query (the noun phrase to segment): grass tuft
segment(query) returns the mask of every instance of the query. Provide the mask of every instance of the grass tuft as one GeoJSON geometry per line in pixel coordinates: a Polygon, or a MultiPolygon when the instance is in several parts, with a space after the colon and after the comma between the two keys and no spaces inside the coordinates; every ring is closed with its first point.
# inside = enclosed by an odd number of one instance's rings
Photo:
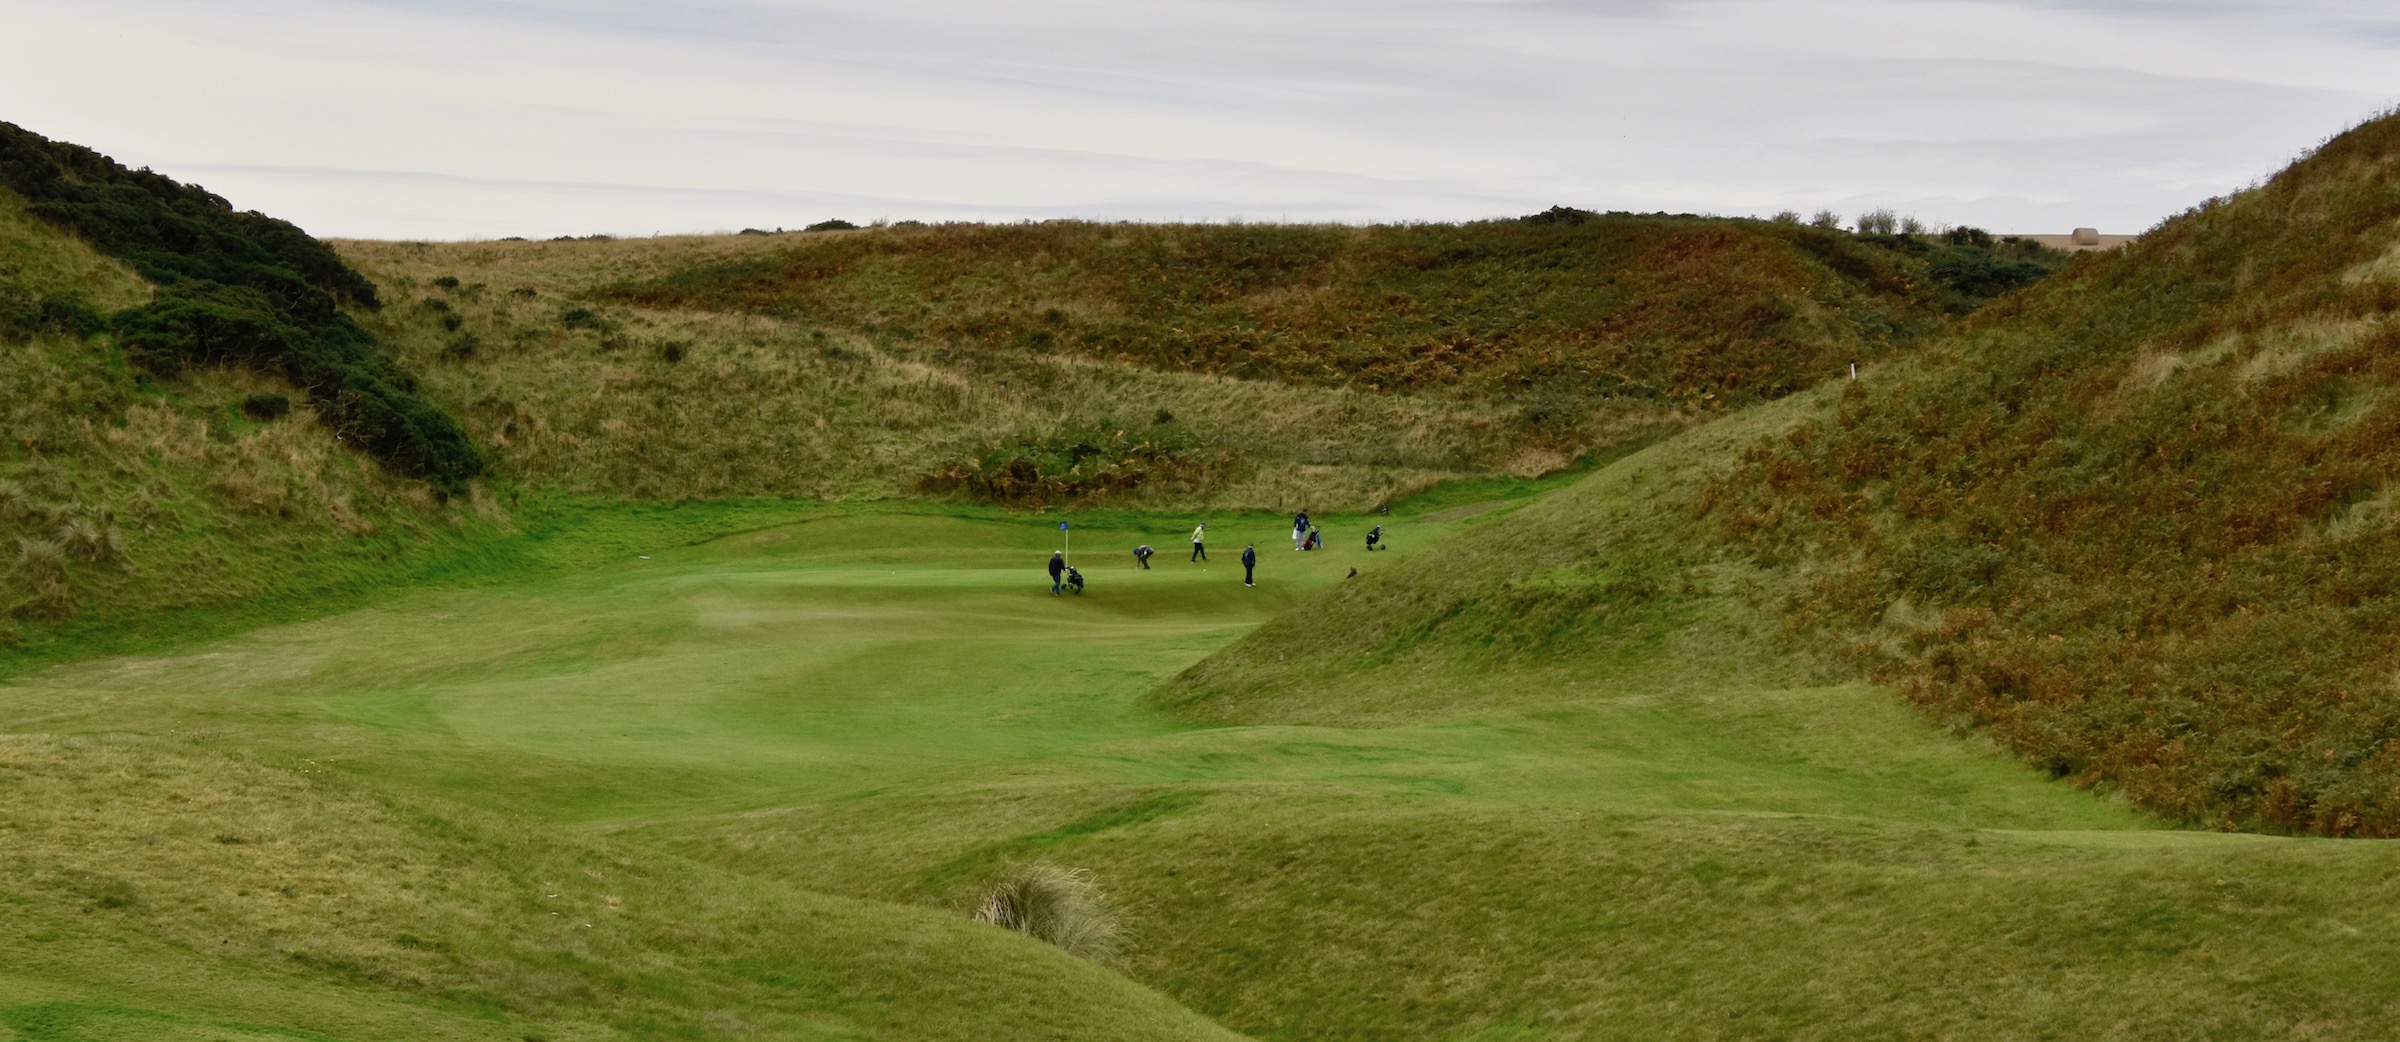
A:
{"type": "Polygon", "coordinates": [[[988,892],[974,916],[975,920],[1032,936],[1080,958],[1105,963],[1114,961],[1123,951],[1119,913],[1088,870],[1063,868],[1044,861],[1010,866],[988,892]]]}

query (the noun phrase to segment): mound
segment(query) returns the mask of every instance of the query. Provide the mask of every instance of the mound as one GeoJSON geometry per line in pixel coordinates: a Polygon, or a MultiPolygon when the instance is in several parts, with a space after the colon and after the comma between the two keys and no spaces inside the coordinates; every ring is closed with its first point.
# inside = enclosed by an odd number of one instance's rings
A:
{"type": "Polygon", "coordinates": [[[0,736],[0,772],[17,798],[3,817],[11,928],[0,944],[11,968],[0,976],[0,1021],[32,1038],[92,1038],[112,1028],[128,1037],[325,1038],[655,1037],[1217,1039],[1235,1037],[1127,980],[1041,944],[935,911],[793,892],[651,854],[562,841],[520,822],[496,822],[432,806],[395,804],[340,784],[312,763],[284,769],[234,761],[170,741],[0,736]]]}
{"type": "MultiPolygon", "coordinates": [[[[2400,468],[2400,352],[2400,118],[2383,118],[2339,137],[2259,188],[2194,208],[2117,254],[2094,255],[1861,380],[1778,405],[1643,455],[1503,524],[1441,566],[1342,591],[1321,608],[1321,630],[1361,635],[1341,651],[1266,629],[1160,695],[1163,703],[1229,719],[1354,719],[1458,711],[1444,692],[1411,687],[1408,663],[1477,658],[1582,679],[1640,668],[1642,642],[1704,641],[1734,659],[1770,657],[1803,671],[1865,669],[1937,712],[1981,725],[2053,775],[2112,790],[2178,822],[2337,834],[2400,835],[2400,688],[2392,680],[2400,531],[2389,483],[2400,468]]],[[[1539,701],[1540,685],[1505,697],[1539,701]]]]}
{"type": "Polygon", "coordinates": [[[2177,821],[2347,834],[2400,835],[2400,692],[2391,671],[2400,606],[2400,529],[2389,487],[2400,466],[2400,262],[2400,116],[2345,133],[2259,188],[2206,204],[1976,322],[1922,360],[1859,385],[1829,414],[1756,451],[1715,490],[1715,518],[1728,544],[1809,576],[1790,601],[1796,627],[1840,634],[1858,660],[1929,706],[1977,719],[2052,773],[2111,788],[2177,821]]]}

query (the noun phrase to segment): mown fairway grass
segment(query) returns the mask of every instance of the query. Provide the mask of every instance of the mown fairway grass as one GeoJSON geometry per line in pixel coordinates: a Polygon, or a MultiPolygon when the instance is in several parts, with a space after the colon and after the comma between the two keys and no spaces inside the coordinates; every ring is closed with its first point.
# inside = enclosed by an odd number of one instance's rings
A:
{"type": "MultiPolygon", "coordinates": [[[[360,610],[164,653],[92,659],[25,673],[0,688],[0,732],[42,745],[11,760],[71,820],[70,776],[115,839],[12,818],[13,906],[49,925],[44,941],[11,936],[0,1023],[102,1006],[353,1037],[411,1037],[392,1018],[431,1009],[418,1037],[914,1037],[1203,1037],[1153,993],[966,918],[982,886],[1007,864],[1038,859],[1092,870],[1123,906],[1132,943],[1124,973],[1232,1029],[1271,1038],[2371,1037],[2393,1017],[2400,906],[2384,845],[2175,832],[1936,729],[1888,694],[1779,654],[1732,599],[1702,597],[1661,626],[1564,668],[1471,655],[1398,661],[1338,683],[1295,668],[1248,709],[1178,707],[1168,677],[1263,625],[1284,635],[1231,650],[1365,641],[1318,593],[1358,566],[1363,584],[1484,563],[1525,517],[1630,503],[1680,458],[1714,451],[1685,438],[1518,510],[1539,487],[1496,482],[1401,510],[1388,554],[1357,549],[1367,518],[1335,518],[1329,553],[1294,554],[1279,517],[1218,517],[1211,565],[1186,564],[1187,516],[1075,515],[1089,595],[1052,599],[1041,572],[1056,518],[900,505],[590,512],[582,549],[547,539],[489,555],[521,578],[405,593],[360,610]],[[325,870],[259,909],[251,876],[283,871],[235,826],[211,820],[241,842],[176,844],[178,810],[225,786],[268,792],[320,854],[363,869],[325,870]],[[1262,588],[1240,587],[1240,541],[1260,544],[1262,588]],[[558,936],[557,909],[614,931],[558,936]],[[1143,540],[1161,549],[1153,572],[1134,571],[1128,549],[1143,540]],[[118,776],[92,759],[157,757],[118,776]]],[[[102,1032],[18,1028],[27,1038],[109,1038],[102,1032]]]]}

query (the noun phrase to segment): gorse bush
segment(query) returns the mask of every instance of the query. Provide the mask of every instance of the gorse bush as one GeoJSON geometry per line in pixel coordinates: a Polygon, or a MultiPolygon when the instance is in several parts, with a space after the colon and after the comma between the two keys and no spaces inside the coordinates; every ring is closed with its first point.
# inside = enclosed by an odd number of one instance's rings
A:
{"type": "Polygon", "coordinates": [[[240,365],[275,370],[309,393],[320,417],[347,440],[403,473],[453,485],[481,471],[481,456],[446,413],[414,393],[413,378],[388,366],[374,351],[366,332],[347,320],[313,331],[295,325],[257,289],[206,282],[184,282],[166,286],[152,303],[119,314],[112,323],[128,358],[159,374],[172,376],[185,362],[240,365]]]}
{"type": "MultiPolygon", "coordinates": [[[[237,364],[276,370],[306,391],[323,421],[397,471],[453,487],[482,471],[481,455],[451,418],[415,394],[413,378],[397,369],[341,306],[378,307],[376,288],[324,245],[291,224],[252,212],[237,212],[222,198],[147,171],[133,171],[89,149],[47,140],[11,124],[0,123],[0,185],[25,197],[30,213],[67,229],[163,289],[156,299],[110,319],[130,359],[161,375],[173,375],[186,363],[237,364]]],[[[32,310],[40,323],[87,333],[98,327],[68,302],[42,301],[32,310]]],[[[0,292],[0,323],[21,324],[29,307],[0,292]]]]}
{"type": "Polygon", "coordinates": [[[23,286],[0,283],[0,337],[22,339],[41,334],[60,334],[77,337],[88,336],[106,327],[106,318],[76,296],[39,294],[23,286]]]}
{"type": "Polygon", "coordinates": [[[1157,424],[1145,427],[1073,430],[1003,446],[974,459],[954,459],[920,480],[919,489],[940,494],[963,494],[998,503],[1028,506],[1055,506],[1140,498],[1144,494],[1185,495],[1231,478],[1243,466],[1238,452],[1208,444],[1185,429],[1157,424]]]}
{"type": "Polygon", "coordinates": [[[1078,957],[1105,963],[1115,959],[1121,950],[1122,936],[1118,913],[1087,871],[1066,869],[1040,862],[1012,867],[993,885],[974,915],[975,920],[1032,936],[1078,957]]]}
{"type": "Polygon", "coordinates": [[[245,397],[241,405],[243,413],[253,419],[261,421],[268,421],[287,415],[291,409],[291,403],[288,397],[282,395],[260,394],[253,394],[245,397]]]}
{"type": "Polygon", "coordinates": [[[1756,449],[1712,490],[1709,513],[1726,543],[1806,581],[1787,607],[1795,631],[1845,635],[1858,660],[1926,704],[1980,721],[2036,763],[2181,821],[2344,834],[2400,834],[2400,506],[2400,313],[2400,118],[2385,118],[2344,135],[2259,188],[2194,209],[2111,254],[2088,254],[2040,286],[1981,313],[1937,349],[1848,388],[1830,415],[1756,449]]]}

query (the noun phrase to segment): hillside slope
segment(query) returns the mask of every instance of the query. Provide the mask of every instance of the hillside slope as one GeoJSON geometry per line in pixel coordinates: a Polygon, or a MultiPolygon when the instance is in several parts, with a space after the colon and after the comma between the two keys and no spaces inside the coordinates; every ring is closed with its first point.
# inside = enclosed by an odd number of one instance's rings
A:
{"type": "Polygon", "coordinates": [[[2400,519],[2390,487],[2400,468],[2400,322],[2400,118],[2383,118],[2341,136],[2259,188],[2193,209],[2119,252],[2090,258],[1857,381],[1770,408],[1777,426],[1704,454],[1657,486],[1638,520],[1605,521],[1569,496],[1526,513],[1443,567],[1347,588],[1316,611],[1322,627],[1351,639],[1322,647],[1270,628],[1195,670],[1161,698],[1188,711],[1236,720],[1375,719],[1537,694],[1444,691],[1411,682],[1407,665],[1464,658],[1573,678],[1614,649],[1696,638],[1714,643],[1727,661],[1758,659],[1831,677],[1864,670],[1960,724],[1978,723],[2042,768],[2185,823],[2350,835],[2400,835],[2400,686],[2392,681],[2400,582],[2400,519]],[[1687,627],[1688,606],[1728,595],[1775,619],[1757,632],[1710,635],[1687,627]]]}
{"type": "Polygon", "coordinates": [[[118,625],[180,609],[223,605],[260,593],[337,584],[423,548],[475,515],[465,500],[446,508],[425,483],[397,476],[351,450],[282,374],[235,366],[187,367],[163,378],[133,367],[100,316],[138,308],[153,300],[154,287],[127,267],[28,211],[24,199],[0,187],[0,431],[0,648],[87,623],[118,625]]]}
{"type": "Polygon", "coordinates": [[[1801,581],[1787,603],[1795,630],[1840,638],[1853,658],[1932,708],[1977,720],[2052,773],[2121,791],[2136,804],[2192,824],[2400,836],[2400,513],[2393,510],[2400,458],[2400,115],[2342,134],[2260,187],[2195,208],[2127,247],[2004,304],[1922,355],[1859,384],[1827,415],[1751,453],[1713,489],[1713,519],[1725,544],[1801,581]]]}
{"type": "Polygon", "coordinates": [[[1893,350],[2009,284],[1993,272],[2027,273],[1967,239],[1953,246],[1757,222],[1556,212],[1535,220],[1365,228],[1267,226],[967,225],[610,242],[342,243],[345,255],[395,295],[375,328],[494,451],[499,466],[532,482],[651,497],[926,492],[1032,505],[1120,501],[1227,507],[1369,506],[1449,478],[1503,471],[1532,475],[1764,399],[1893,350]]]}

